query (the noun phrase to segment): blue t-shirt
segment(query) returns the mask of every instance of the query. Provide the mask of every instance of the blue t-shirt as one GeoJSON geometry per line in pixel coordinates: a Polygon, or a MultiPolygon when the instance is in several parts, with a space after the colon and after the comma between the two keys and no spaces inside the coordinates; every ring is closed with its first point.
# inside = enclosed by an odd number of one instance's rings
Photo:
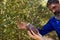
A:
{"type": "Polygon", "coordinates": [[[54,30],[55,30],[58,35],[58,36],[60,40],[60,20],[58,20],[54,17],[53,17],[51,18],[50,18],[46,25],[44,25],[42,29],[38,29],[40,34],[43,35],[44,35],[54,30]]]}

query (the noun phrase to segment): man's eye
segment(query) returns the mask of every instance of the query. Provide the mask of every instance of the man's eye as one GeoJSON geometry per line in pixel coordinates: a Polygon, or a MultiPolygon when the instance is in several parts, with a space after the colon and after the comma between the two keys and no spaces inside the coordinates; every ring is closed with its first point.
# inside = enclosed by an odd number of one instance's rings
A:
{"type": "Polygon", "coordinates": [[[57,7],[55,6],[53,7],[51,8],[54,9],[57,7]]]}

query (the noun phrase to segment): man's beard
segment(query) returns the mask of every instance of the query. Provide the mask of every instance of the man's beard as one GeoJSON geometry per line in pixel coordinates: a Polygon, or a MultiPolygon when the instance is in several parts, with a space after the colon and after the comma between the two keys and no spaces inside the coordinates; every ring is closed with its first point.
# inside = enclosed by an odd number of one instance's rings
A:
{"type": "Polygon", "coordinates": [[[57,11],[55,12],[54,13],[55,16],[60,16],[60,11],[57,11]]]}
{"type": "Polygon", "coordinates": [[[55,18],[59,20],[60,20],[60,11],[56,11],[55,13],[54,11],[55,18]]]}

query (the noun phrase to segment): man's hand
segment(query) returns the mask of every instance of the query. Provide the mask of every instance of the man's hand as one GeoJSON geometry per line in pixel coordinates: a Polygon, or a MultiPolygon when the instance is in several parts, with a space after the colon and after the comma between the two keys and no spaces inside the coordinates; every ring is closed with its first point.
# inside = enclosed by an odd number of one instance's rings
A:
{"type": "Polygon", "coordinates": [[[29,30],[28,33],[28,35],[35,40],[43,40],[45,39],[41,36],[43,35],[38,34],[40,35],[35,34],[31,29],[31,32],[29,30]],[[32,35],[31,33],[32,32],[32,35]]]}

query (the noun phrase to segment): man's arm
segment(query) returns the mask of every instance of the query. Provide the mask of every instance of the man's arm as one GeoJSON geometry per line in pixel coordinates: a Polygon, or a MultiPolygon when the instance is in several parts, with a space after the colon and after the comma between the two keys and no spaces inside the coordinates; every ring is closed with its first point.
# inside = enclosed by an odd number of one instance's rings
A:
{"type": "Polygon", "coordinates": [[[46,25],[44,25],[42,29],[40,29],[38,28],[39,33],[43,36],[44,35],[54,30],[52,24],[51,23],[53,22],[49,21],[48,22],[46,25]]]}

